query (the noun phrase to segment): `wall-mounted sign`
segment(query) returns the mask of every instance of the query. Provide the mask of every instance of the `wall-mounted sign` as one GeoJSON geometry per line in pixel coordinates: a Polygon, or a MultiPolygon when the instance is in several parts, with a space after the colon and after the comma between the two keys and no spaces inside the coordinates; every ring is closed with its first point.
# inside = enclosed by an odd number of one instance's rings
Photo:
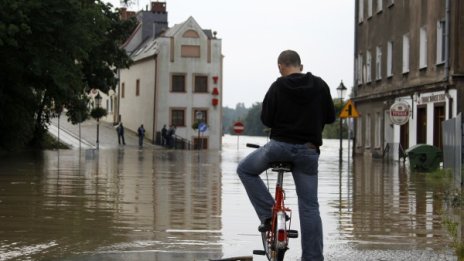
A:
{"type": "Polygon", "coordinates": [[[438,95],[423,96],[422,95],[418,101],[418,103],[422,104],[427,103],[442,102],[446,101],[446,95],[444,94],[436,94],[438,95]]]}
{"type": "Polygon", "coordinates": [[[409,118],[411,114],[410,111],[410,107],[408,103],[404,101],[398,101],[393,104],[390,108],[390,118],[393,124],[398,125],[402,125],[408,122],[409,118]]]}

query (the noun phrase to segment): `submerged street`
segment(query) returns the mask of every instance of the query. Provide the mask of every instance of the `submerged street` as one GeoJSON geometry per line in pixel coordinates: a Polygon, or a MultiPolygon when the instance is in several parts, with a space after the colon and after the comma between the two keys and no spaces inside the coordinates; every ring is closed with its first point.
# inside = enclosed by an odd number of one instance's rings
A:
{"type": "MultiPolygon", "coordinates": [[[[140,149],[135,144],[108,146],[102,143],[99,151],[89,147],[78,149],[11,154],[0,159],[0,260],[203,260],[252,255],[253,250],[262,248],[257,228],[259,222],[235,171],[238,162],[253,150],[244,146],[248,142],[264,145],[266,138],[226,135],[223,139],[223,151],[193,151],[169,150],[151,145],[140,149]]],[[[348,142],[344,143],[344,160],[339,164],[339,140],[324,140],[319,169],[319,200],[324,229],[325,260],[457,260],[451,247],[452,242],[444,225],[444,202],[436,196],[443,192],[427,184],[424,174],[410,173],[403,162],[386,162],[358,156],[354,161],[348,161],[347,150],[348,142]]],[[[298,210],[292,177],[288,175],[284,180],[287,204],[293,211],[292,228],[299,230],[298,210]]],[[[301,251],[299,238],[290,240],[290,249],[285,256],[290,260],[298,260],[301,251]]],[[[270,171],[262,175],[273,188],[276,175],[270,171]]],[[[105,137],[103,141],[113,142],[113,137],[105,137]]],[[[266,260],[261,256],[254,256],[253,260],[266,260]]]]}

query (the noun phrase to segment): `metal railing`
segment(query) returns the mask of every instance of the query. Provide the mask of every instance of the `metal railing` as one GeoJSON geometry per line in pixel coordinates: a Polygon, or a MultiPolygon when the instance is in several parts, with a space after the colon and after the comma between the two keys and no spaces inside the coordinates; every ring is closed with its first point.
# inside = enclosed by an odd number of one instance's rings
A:
{"type": "Polygon", "coordinates": [[[182,137],[174,134],[171,140],[164,141],[168,143],[166,144],[162,144],[161,135],[160,131],[156,133],[155,144],[158,145],[163,146],[175,149],[190,150],[194,149],[193,148],[192,142],[182,137]]]}

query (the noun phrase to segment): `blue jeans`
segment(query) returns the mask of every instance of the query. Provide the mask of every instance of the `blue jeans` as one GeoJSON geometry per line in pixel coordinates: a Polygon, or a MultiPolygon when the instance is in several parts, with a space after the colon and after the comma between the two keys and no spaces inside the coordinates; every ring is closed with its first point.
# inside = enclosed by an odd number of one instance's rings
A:
{"type": "Polygon", "coordinates": [[[288,161],[293,163],[293,168],[292,173],[295,184],[298,200],[301,234],[302,261],[317,260],[323,260],[323,243],[322,222],[320,216],[318,198],[318,163],[319,155],[315,149],[309,149],[305,144],[292,144],[271,140],[270,142],[251,153],[238,164],[237,172],[244,186],[250,200],[261,222],[272,216],[272,208],[274,200],[263,181],[259,176],[263,172],[270,167],[270,162],[281,161],[288,161]]]}

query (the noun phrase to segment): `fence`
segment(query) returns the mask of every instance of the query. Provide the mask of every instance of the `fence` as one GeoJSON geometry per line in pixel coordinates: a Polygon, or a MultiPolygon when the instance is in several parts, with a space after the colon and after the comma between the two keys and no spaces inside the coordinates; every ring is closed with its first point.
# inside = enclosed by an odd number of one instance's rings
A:
{"type": "Polygon", "coordinates": [[[454,177],[455,185],[459,187],[463,185],[462,180],[462,163],[463,155],[462,157],[463,148],[462,150],[463,133],[462,116],[460,112],[456,117],[449,120],[444,121],[442,126],[443,130],[443,167],[449,169],[453,172],[454,177]]]}

